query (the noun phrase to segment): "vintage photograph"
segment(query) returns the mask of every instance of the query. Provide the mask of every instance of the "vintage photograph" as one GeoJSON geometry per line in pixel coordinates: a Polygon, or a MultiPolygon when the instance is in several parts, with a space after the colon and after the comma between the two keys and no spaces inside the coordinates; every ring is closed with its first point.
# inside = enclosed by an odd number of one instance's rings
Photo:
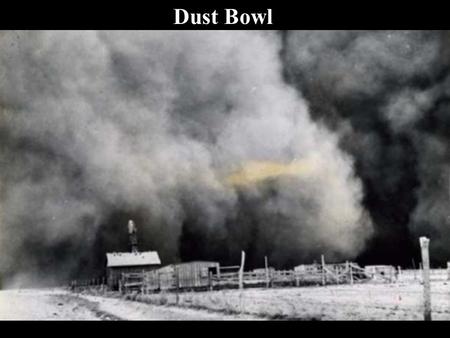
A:
{"type": "MultiPolygon", "coordinates": [[[[450,31],[361,30],[197,30],[0,30],[0,320],[183,320],[248,320],[347,321],[450,320],[450,31]]],[[[272,11],[267,11],[261,19],[272,21],[272,11]]]]}

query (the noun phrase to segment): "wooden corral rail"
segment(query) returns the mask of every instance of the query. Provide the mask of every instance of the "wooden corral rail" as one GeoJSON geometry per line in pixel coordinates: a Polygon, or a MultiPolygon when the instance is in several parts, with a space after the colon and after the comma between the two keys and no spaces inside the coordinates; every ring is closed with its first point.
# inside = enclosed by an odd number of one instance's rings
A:
{"type": "MultiPolygon", "coordinates": [[[[181,263],[166,266],[155,270],[129,273],[122,273],[119,282],[119,290],[123,293],[135,292],[144,293],[149,293],[165,291],[194,291],[244,287],[261,287],[315,285],[344,284],[350,284],[369,280],[374,277],[365,269],[352,262],[348,262],[337,264],[318,264],[300,265],[290,270],[276,270],[267,266],[265,268],[242,272],[240,266],[220,266],[216,262],[197,262],[181,263]]],[[[78,291],[86,289],[98,288],[102,290],[106,289],[105,278],[71,282],[71,288],[78,291]]],[[[386,281],[393,281],[386,277],[386,281]]]]}
{"type": "MultiPolygon", "coordinates": [[[[217,288],[229,286],[229,287],[234,286],[239,286],[239,271],[235,272],[221,272],[220,275],[215,275],[211,276],[211,284],[212,288],[217,288]]],[[[247,272],[243,272],[243,279],[244,285],[258,285],[266,283],[267,279],[265,272],[259,272],[249,271],[247,272]]]]}
{"type": "MultiPolygon", "coordinates": [[[[164,291],[193,290],[207,290],[227,288],[235,288],[239,287],[239,266],[227,267],[221,267],[214,273],[210,272],[201,274],[193,274],[191,270],[183,270],[175,266],[171,268],[167,268],[139,273],[123,273],[120,282],[120,290],[126,293],[135,291],[145,293],[164,291]]],[[[347,262],[342,264],[328,264],[323,267],[317,264],[300,266],[293,270],[259,269],[255,271],[248,271],[243,273],[243,283],[245,287],[264,286],[280,286],[289,285],[293,286],[308,285],[320,285],[324,279],[326,284],[342,284],[358,282],[369,279],[363,268],[354,263],[347,262]]]]}
{"type": "Polygon", "coordinates": [[[119,282],[119,291],[122,292],[126,293],[134,291],[143,292],[145,285],[144,279],[145,273],[143,272],[139,272],[141,273],[122,273],[119,282]]]}
{"type": "MultiPolygon", "coordinates": [[[[340,284],[353,283],[369,279],[363,269],[354,263],[344,263],[342,264],[327,264],[324,269],[319,265],[315,265],[303,266],[304,269],[290,270],[280,270],[268,269],[267,273],[263,270],[257,271],[244,272],[243,277],[244,286],[260,285],[264,284],[272,286],[277,285],[293,285],[298,286],[303,285],[320,284],[325,275],[325,284],[340,284]]],[[[212,285],[214,289],[221,286],[237,286],[239,282],[239,276],[238,272],[223,272],[218,276],[212,276],[212,285]]]]}
{"type": "Polygon", "coordinates": [[[107,290],[106,280],[103,276],[103,278],[97,278],[81,280],[72,280],[70,283],[68,288],[72,291],[77,292],[81,292],[87,290],[95,290],[103,292],[107,290]]]}

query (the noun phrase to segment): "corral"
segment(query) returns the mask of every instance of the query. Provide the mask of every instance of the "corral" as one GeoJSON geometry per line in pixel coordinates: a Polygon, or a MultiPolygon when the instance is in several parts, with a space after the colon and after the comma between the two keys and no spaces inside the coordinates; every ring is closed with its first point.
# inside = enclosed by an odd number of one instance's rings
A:
{"type": "Polygon", "coordinates": [[[198,291],[256,287],[295,286],[345,284],[350,284],[372,280],[371,276],[367,274],[363,268],[352,262],[348,262],[340,264],[331,264],[321,265],[315,264],[298,266],[291,270],[277,270],[271,267],[249,271],[242,271],[240,266],[223,267],[217,262],[196,261],[169,265],[158,269],[129,273],[122,273],[120,283],[122,292],[137,291],[144,293],[167,291],[198,291]]]}

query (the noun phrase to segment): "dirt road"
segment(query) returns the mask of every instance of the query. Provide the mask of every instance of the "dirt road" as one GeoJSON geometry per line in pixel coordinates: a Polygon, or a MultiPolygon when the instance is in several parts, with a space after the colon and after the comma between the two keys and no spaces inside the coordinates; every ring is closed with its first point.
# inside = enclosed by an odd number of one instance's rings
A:
{"type": "Polygon", "coordinates": [[[54,290],[8,290],[0,292],[0,319],[5,320],[98,320],[102,318],[93,311],[94,306],[88,302],[74,298],[62,291],[54,290]]]}
{"type": "Polygon", "coordinates": [[[0,291],[0,320],[227,320],[256,319],[256,317],[241,315],[226,315],[221,313],[190,309],[152,305],[119,299],[90,296],[78,296],[65,291],[57,290],[12,290],[0,291]]]}
{"type": "Polygon", "coordinates": [[[109,313],[126,320],[248,320],[258,319],[260,318],[250,315],[229,315],[219,312],[177,307],[173,306],[165,306],[153,305],[140,302],[123,300],[123,299],[99,297],[84,295],[82,298],[98,305],[98,309],[103,313],[109,313]]]}

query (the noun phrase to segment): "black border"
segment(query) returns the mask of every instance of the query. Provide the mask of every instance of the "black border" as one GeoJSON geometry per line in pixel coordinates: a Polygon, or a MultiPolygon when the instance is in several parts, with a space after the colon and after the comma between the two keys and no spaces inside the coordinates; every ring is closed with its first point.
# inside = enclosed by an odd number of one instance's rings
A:
{"type": "Polygon", "coordinates": [[[43,1],[24,3],[18,1],[1,4],[0,29],[172,29],[200,29],[204,30],[225,29],[344,29],[444,29],[450,27],[450,21],[445,7],[431,2],[424,3],[383,1],[322,1],[304,0],[264,3],[259,1],[257,6],[243,6],[242,2],[230,1],[220,4],[216,2],[205,4],[176,1],[171,2],[139,1],[135,0],[106,2],[84,0],[68,2],[43,1]],[[226,25],[222,22],[217,25],[174,25],[174,8],[182,8],[193,12],[206,13],[215,9],[220,13],[226,8],[236,8],[240,13],[262,12],[269,8],[273,10],[273,25],[226,25]]]}
{"type": "MultiPolygon", "coordinates": [[[[21,2],[2,4],[0,23],[0,29],[149,29],[153,30],[166,29],[199,29],[203,30],[220,29],[386,29],[442,29],[449,28],[450,22],[447,11],[444,6],[431,3],[397,3],[385,1],[348,2],[338,1],[295,1],[243,7],[230,2],[225,5],[195,5],[183,3],[156,3],[149,1],[92,2],[84,1],[63,2],[47,1],[21,2]],[[203,13],[214,9],[235,8],[242,12],[258,12],[272,7],[274,21],[273,25],[201,25],[173,25],[173,11],[175,7],[203,13]]],[[[185,335],[189,334],[214,336],[230,334],[234,336],[262,334],[279,338],[283,334],[290,336],[303,337],[311,334],[315,336],[323,334],[342,335],[362,335],[381,334],[385,335],[410,334],[410,330],[417,334],[432,334],[430,325],[444,329],[450,322],[340,322],[304,322],[282,321],[254,322],[164,322],[104,322],[60,321],[56,322],[32,321],[1,321],[0,325],[4,328],[4,335],[23,333],[28,334],[34,330],[34,334],[59,337],[67,335],[91,335],[127,337],[136,337],[142,335],[185,335]]]]}

